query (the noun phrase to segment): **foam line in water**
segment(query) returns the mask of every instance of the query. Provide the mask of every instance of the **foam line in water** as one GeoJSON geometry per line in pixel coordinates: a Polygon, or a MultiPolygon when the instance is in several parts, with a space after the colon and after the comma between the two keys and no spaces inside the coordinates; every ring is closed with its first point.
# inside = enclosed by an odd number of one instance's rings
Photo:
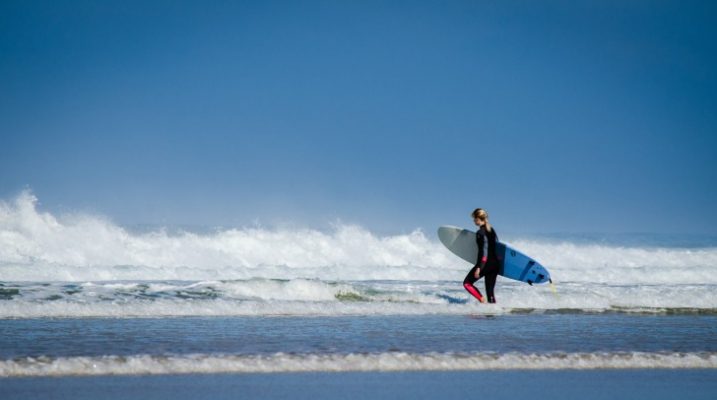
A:
{"type": "Polygon", "coordinates": [[[285,315],[308,316],[456,314],[499,314],[533,312],[561,312],[582,313],[609,312],[634,313],[717,314],[717,285],[605,285],[574,283],[561,285],[558,297],[546,286],[537,287],[501,279],[498,286],[498,304],[478,304],[466,293],[458,282],[376,281],[336,282],[304,279],[284,280],[251,279],[232,281],[121,281],[70,283],[66,282],[50,282],[0,283],[0,318],[81,317],[129,317],[220,316],[268,316],[285,315]]]}
{"type": "Polygon", "coordinates": [[[488,353],[474,353],[470,354],[442,353],[417,354],[397,352],[370,354],[278,354],[249,356],[239,355],[212,355],[198,354],[182,356],[148,356],[150,355],[52,358],[46,357],[13,359],[0,361],[0,377],[12,377],[116,375],[186,374],[191,373],[259,373],[306,372],[398,371],[447,371],[470,370],[558,370],[623,369],[699,369],[717,368],[717,353],[709,352],[681,353],[647,353],[643,352],[605,353],[559,353],[537,354],[509,353],[500,354],[488,353]]]}

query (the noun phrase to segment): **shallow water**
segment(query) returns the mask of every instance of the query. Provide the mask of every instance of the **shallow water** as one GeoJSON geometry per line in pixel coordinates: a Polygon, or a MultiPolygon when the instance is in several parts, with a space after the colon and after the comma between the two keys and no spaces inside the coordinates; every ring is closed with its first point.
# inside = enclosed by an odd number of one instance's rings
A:
{"type": "Polygon", "coordinates": [[[0,394],[5,398],[18,399],[37,398],[82,400],[102,398],[108,400],[134,398],[168,399],[175,400],[206,398],[216,399],[257,398],[307,400],[340,399],[445,399],[486,398],[494,400],[531,398],[541,400],[570,399],[596,400],[604,399],[659,400],[679,399],[690,400],[712,400],[717,393],[717,370],[684,370],[554,371],[518,371],[351,373],[306,373],[181,375],[47,378],[10,378],[1,381],[0,394]]]}
{"type": "Polygon", "coordinates": [[[0,376],[25,376],[64,375],[244,372],[392,370],[528,369],[655,368],[717,368],[717,315],[550,314],[546,315],[458,316],[442,315],[422,316],[163,318],[8,319],[0,324],[0,376]]]}
{"type": "Polygon", "coordinates": [[[233,354],[314,353],[364,353],[399,352],[415,353],[446,352],[518,352],[531,353],[564,352],[717,352],[717,316],[589,315],[555,314],[549,315],[469,316],[278,317],[182,318],[108,319],[104,318],[72,319],[28,319],[0,321],[0,358],[51,356],[57,357],[148,354],[153,355],[207,353],[233,354]]]}

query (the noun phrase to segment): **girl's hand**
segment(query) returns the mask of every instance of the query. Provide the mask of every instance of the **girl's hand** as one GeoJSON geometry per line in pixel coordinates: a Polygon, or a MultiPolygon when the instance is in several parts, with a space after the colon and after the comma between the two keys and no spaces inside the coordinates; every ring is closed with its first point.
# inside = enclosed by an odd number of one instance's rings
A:
{"type": "Polygon", "coordinates": [[[479,268],[478,267],[474,273],[474,277],[479,280],[480,274],[481,269],[479,268]]]}

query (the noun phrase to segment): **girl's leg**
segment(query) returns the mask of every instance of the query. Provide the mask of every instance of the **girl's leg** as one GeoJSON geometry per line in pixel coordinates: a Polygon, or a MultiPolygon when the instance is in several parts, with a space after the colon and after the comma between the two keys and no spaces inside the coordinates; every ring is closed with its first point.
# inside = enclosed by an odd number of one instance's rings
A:
{"type": "Polygon", "coordinates": [[[497,273],[491,273],[493,274],[486,275],[485,278],[485,285],[489,304],[490,303],[494,303],[496,302],[494,294],[494,288],[496,283],[497,277],[497,273]]]}
{"type": "Polygon", "coordinates": [[[481,302],[485,302],[485,301],[479,290],[473,285],[470,283],[464,282],[464,288],[474,297],[479,301],[481,302]]]}
{"type": "Polygon", "coordinates": [[[465,289],[474,297],[481,302],[485,302],[485,301],[479,290],[473,285],[479,278],[475,278],[475,272],[478,266],[474,266],[469,272],[465,278],[463,284],[465,289]]]}

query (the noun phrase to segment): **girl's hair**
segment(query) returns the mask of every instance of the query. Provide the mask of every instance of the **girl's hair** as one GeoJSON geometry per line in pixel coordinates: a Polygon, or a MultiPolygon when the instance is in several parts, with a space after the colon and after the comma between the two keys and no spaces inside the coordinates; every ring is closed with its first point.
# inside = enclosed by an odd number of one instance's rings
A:
{"type": "Polygon", "coordinates": [[[475,219],[477,218],[485,222],[486,231],[490,232],[491,230],[492,232],[492,227],[489,222],[488,219],[488,214],[484,209],[480,208],[476,208],[472,213],[471,216],[475,219]]]}

